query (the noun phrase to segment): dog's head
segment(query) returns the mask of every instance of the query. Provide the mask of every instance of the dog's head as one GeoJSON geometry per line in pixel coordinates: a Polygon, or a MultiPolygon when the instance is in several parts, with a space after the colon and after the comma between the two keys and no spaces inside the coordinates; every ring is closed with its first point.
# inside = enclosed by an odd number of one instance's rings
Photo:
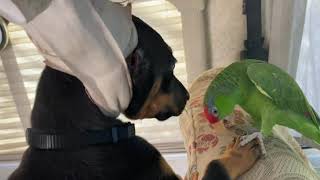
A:
{"type": "Polygon", "coordinates": [[[175,66],[176,60],[173,55],[171,49],[157,32],[137,17],[133,17],[133,21],[136,27],[138,35],[138,44],[136,48],[130,56],[126,58],[132,81],[133,87],[133,96],[128,108],[125,112],[125,115],[131,119],[156,118],[159,120],[165,120],[172,116],[177,116],[182,112],[185,106],[186,102],[189,98],[189,94],[180,81],[174,76],[173,71],[175,66]]]}

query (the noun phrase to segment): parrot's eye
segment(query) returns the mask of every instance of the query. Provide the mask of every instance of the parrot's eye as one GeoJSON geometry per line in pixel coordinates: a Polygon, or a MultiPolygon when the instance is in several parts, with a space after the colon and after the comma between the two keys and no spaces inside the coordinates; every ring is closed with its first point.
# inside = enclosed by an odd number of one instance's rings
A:
{"type": "Polygon", "coordinates": [[[216,107],[213,107],[212,110],[212,114],[216,116],[218,116],[218,111],[216,107]]]}

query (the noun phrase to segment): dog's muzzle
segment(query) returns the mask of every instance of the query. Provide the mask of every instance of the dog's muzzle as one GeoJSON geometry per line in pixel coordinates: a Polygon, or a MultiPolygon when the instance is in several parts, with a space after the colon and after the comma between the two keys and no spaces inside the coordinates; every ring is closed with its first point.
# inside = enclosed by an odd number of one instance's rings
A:
{"type": "Polygon", "coordinates": [[[156,116],[155,116],[158,120],[163,121],[171,117],[172,116],[179,116],[182,112],[184,109],[186,104],[190,97],[189,93],[188,92],[179,80],[174,77],[173,81],[170,83],[172,83],[171,88],[171,101],[163,110],[156,114],[156,116]]]}

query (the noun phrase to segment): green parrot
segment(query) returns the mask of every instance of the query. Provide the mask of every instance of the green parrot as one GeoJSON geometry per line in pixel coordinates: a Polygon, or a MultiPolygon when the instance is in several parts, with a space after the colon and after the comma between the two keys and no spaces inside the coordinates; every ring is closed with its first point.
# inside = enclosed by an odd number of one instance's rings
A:
{"type": "Polygon", "coordinates": [[[233,112],[235,105],[241,106],[244,110],[250,114],[253,120],[253,126],[259,130],[263,136],[267,136],[271,135],[273,126],[277,124],[294,129],[319,144],[320,144],[320,118],[308,102],[302,91],[294,79],[289,76],[286,72],[275,66],[258,60],[244,60],[232,64],[225,68],[222,72],[217,75],[208,88],[204,98],[204,113],[209,122],[215,123],[223,119],[233,112]]]}

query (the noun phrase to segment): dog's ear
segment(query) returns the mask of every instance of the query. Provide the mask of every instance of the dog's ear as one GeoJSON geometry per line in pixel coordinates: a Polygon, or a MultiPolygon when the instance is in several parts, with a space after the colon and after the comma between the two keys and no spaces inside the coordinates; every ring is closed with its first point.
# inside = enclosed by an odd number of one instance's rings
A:
{"type": "Polygon", "coordinates": [[[148,72],[148,68],[150,71],[150,62],[147,61],[144,55],[144,53],[142,49],[140,48],[136,48],[126,59],[127,65],[133,82],[135,85],[138,81],[139,82],[143,81],[146,76],[148,72]]]}
{"type": "Polygon", "coordinates": [[[137,74],[135,73],[138,71],[139,65],[143,58],[143,53],[141,49],[136,48],[126,59],[127,65],[131,75],[137,74]]]}
{"type": "Polygon", "coordinates": [[[137,47],[131,54],[131,55],[126,58],[126,62],[129,70],[132,82],[132,89],[133,93],[131,101],[129,105],[129,106],[125,112],[126,116],[130,118],[134,118],[139,112],[147,98],[149,94],[154,83],[154,78],[153,71],[151,63],[146,57],[144,52],[141,48],[137,47]]]}

